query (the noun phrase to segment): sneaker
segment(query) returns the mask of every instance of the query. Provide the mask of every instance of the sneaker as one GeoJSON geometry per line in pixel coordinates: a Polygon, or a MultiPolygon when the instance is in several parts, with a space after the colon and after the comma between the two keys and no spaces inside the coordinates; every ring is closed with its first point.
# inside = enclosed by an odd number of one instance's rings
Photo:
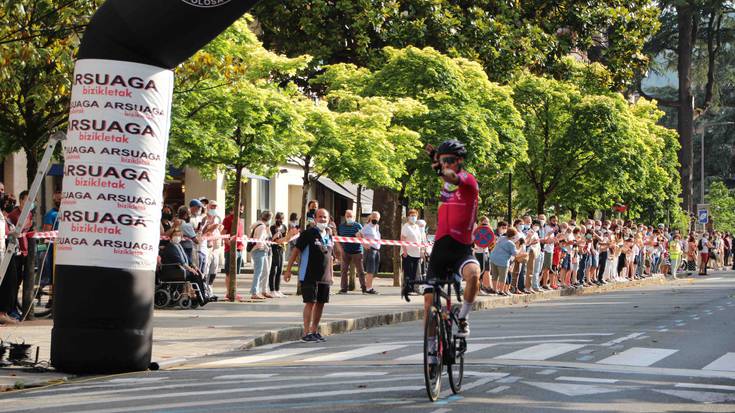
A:
{"type": "Polygon", "coordinates": [[[379,293],[374,289],[370,289],[365,291],[365,294],[374,295],[379,295],[379,293]]]}
{"type": "Polygon", "coordinates": [[[312,335],[311,333],[306,335],[301,338],[301,342],[310,343],[314,343],[319,342],[318,338],[313,334],[312,335]]]}
{"type": "Polygon", "coordinates": [[[312,336],[319,342],[325,342],[326,340],[321,334],[317,332],[318,333],[313,333],[312,336]]]}
{"type": "Polygon", "coordinates": [[[346,290],[338,290],[340,291],[336,294],[343,295],[349,294],[348,293],[348,291],[346,290]]]}
{"type": "Polygon", "coordinates": [[[458,327],[458,331],[456,335],[457,337],[461,337],[466,338],[468,337],[470,333],[469,322],[465,319],[459,319],[458,327]]]}

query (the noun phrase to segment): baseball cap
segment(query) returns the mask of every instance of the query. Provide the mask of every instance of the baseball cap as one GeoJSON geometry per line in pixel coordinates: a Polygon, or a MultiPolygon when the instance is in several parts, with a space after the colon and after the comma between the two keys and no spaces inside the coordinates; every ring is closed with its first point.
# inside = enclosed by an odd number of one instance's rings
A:
{"type": "Polygon", "coordinates": [[[192,199],[189,204],[189,207],[196,207],[203,208],[203,204],[197,199],[192,199]]]}

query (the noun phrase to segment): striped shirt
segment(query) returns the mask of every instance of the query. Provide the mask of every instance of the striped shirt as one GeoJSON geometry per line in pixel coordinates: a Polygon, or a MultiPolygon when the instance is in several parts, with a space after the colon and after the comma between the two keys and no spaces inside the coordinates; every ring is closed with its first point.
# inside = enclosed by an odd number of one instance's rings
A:
{"type": "MultiPolygon", "coordinates": [[[[346,223],[340,224],[337,231],[339,236],[354,237],[363,228],[361,224],[355,222],[350,225],[346,223]]],[[[358,243],[343,243],[342,247],[345,253],[354,254],[358,254],[363,252],[362,244],[358,243]]]]}

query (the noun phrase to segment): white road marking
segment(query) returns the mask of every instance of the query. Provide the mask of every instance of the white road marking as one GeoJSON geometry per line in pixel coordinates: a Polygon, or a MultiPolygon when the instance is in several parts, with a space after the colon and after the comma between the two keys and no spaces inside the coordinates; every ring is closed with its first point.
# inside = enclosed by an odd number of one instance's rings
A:
{"type": "Polygon", "coordinates": [[[735,386],[719,385],[704,384],[694,383],[677,383],[674,387],[683,388],[690,388],[703,389],[720,390],[735,391],[735,386]]]}
{"type": "Polygon", "coordinates": [[[383,376],[388,374],[388,372],[339,372],[328,374],[323,377],[356,377],[377,376],[383,376]]]}
{"type": "Polygon", "coordinates": [[[666,332],[670,330],[666,328],[665,328],[663,328],[656,331],[661,332],[666,332]]]}
{"type": "Polygon", "coordinates": [[[251,379],[263,379],[273,377],[278,374],[241,374],[239,375],[224,375],[213,377],[213,380],[230,380],[251,379]]]}
{"type": "Polygon", "coordinates": [[[553,374],[558,370],[550,369],[547,369],[540,371],[535,374],[542,375],[549,375],[553,374]]]}
{"type": "MultiPolygon", "coordinates": [[[[490,377],[481,378],[473,382],[462,386],[462,390],[465,391],[470,390],[487,384],[497,379],[490,377]]],[[[445,398],[453,394],[452,389],[446,389],[440,393],[440,398],[445,398]]]]}
{"type": "Polygon", "coordinates": [[[605,347],[610,347],[621,343],[628,340],[636,338],[643,335],[645,333],[641,332],[636,332],[623,337],[618,338],[607,342],[600,345],[600,346],[605,347]]]}
{"type": "Polygon", "coordinates": [[[235,365],[242,365],[267,361],[275,359],[284,358],[318,350],[318,347],[301,347],[299,348],[292,348],[282,349],[255,355],[231,358],[202,364],[200,367],[217,367],[235,365]]]}
{"type": "Polygon", "coordinates": [[[105,382],[107,383],[130,384],[136,384],[149,383],[156,382],[168,379],[168,377],[156,377],[154,378],[124,378],[112,379],[105,382]]]}
{"type": "Polygon", "coordinates": [[[465,371],[464,374],[466,376],[470,376],[487,378],[500,379],[510,375],[509,373],[501,373],[483,372],[465,371]]]}
{"type": "Polygon", "coordinates": [[[496,381],[499,383],[510,384],[512,384],[518,382],[520,379],[521,381],[521,377],[514,376],[510,376],[496,381]]]}
{"type": "Polygon", "coordinates": [[[488,391],[487,392],[487,393],[492,394],[497,394],[502,392],[510,388],[510,386],[503,385],[494,388],[488,391]]]}
{"type": "MultiPolygon", "coordinates": [[[[177,387],[174,392],[157,392],[144,395],[135,394],[118,397],[98,397],[102,394],[108,394],[114,392],[92,392],[81,394],[58,395],[52,398],[45,398],[37,399],[25,398],[3,399],[3,403],[0,407],[0,412],[14,412],[23,408],[39,409],[44,408],[54,408],[59,409],[63,407],[89,405],[108,403],[119,403],[131,401],[165,399],[175,399],[184,397],[211,396],[253,392],[261,394],[271,394],[271,390],[298,389],[315,387],[326,388],[330,386],[360,385],[372,383],[402,382],[421,379],[423,375],[416,374],[382,378],[349,380],[325,382],[320,380],[289,384],[276,384],[265,386],[251,386],[223,389],[213,389],[181,391],[177,387]]],[[[139,410],[150,410],[150,406],[136,408],[130,407],[110,410],[109,413],[139,410]]],[[[279,400],[287,395],[275,395],[261,400],[279,400]]],[[[202,403],[219,404],[220,399],[213,398],[202,403]]],[[[366,388],[355,388],[353,392],[358,393],[362,391],[371,392],[366,388]]],[[[155,409],[167,409],[166,405],[158,405],[155,409]]],[[[424,389],[424,386],[410,387],[410,389],[424,389]]],[[[259,397],[254,397],[252,401],[258,401],[259,397]]],[[[93,409],[98,413],[105,410],[93,409]]],[[[220,385],[225,382],[211,382],[220,385]]],[[[249,398],[234,400],[251,400],[249,398]]],[[[325,394],[330,392],[322,392],[318,394],[325,394]]],[[[152,390],[148,386],[145,390],[152,390]]],[[[140,391],[140,388],[134,390],[140,391]]]]}
{"type": "Polygon", "coordinates": [[[395,350],[406,347],[405,345],[383,345],[379,344],[377,345],[370,345],[347,351],[329,354],[305,359],[304,362],[321,362],[344,361],[366,356],[395,350]]]}
{"type": "Polygon", "coordinates": [[[451,412],[451,409],[445,408],[440,408],[430,413],[446,413],[451,412]]]}
{"type": "Polygon", "coordinates": [[[726,393],[706,392],[700,391],[675,390],[655,389],[652,390],[656,392],[702,403],[719,403],[735,401],[735,395],[731,395],[726,393]]]}
{"type": "Polygon", "coordinates": [[[554,343],[556,344],[541,344],[523,349],[493,358],[496,359],[525,360],[546,360],[584,347],[585,345],[575,344],[554,343]]]}
{"type": "Polygon", "coordinates": [[[577,358],[578,361],[590,361],[594,359],[594,356],[590,355],[586,355],[577,358]]]}
{"type": "Polygon", "coordinates": [[[472,360],[473,364],[496,365],[511,366],[509,367],[527,366],[557,368],[570,368],[588,371],[601,372],[631,374],[654,375],[662,376],[679,377],[716,378],[735,379],[735,372],[708,370],[655,367],[642,367],[615,365],[608,365],[592,363],[573,362],[563,361],[533,361],[525,363],[520,363],[516,360],[479,359],[477,360],[472,360]]]}
{"type": "MultiPolygon", "coordinates": [[[[467,343],[467,349],[466,354],[492,347],[497,345],[497,343],[467,343]]],[[[419,362],[423,361],[423,348],[420,352],[407,356],[400,357],[395,359],[395,361],[402,362],[419,362]]]]}
{"type": "Polygon", "coordinates": [[[615,379],[594,378],[584,377],[578,377],[560,376],[554,380],[561,381],[584,382],[589,383],[612,384],[619,382],[615,379]]]}
{"type": "Polygon", "coordinates": [[[670,349],[669,349],[634,347],[623,352],[604,359],[597,362],[599,364],[619,365],[645,367],[649,366],[679,351],[678,350],[670,349]]]}
{"type": "MultiPolygon", "coordinates": [[[[205,408],[216,405],[227,405],[274,401],[298,400],[302,399],[309,400],[313,400],[314,392],[304,392],[306,393],[288,394],[283,394],[264,396],[249,397],[226,399],[214,399],[203,401],[188,401],[168,403],[155,406],[156,410],[170,410],[182,408],[188,408],[200,407],[205,408]]],[[[366,394],[424,390],[424,386],[400,386],[398,387],[362,388],[355,388],[347,390],[323,391],[318,392],[319,396],[325,398],[358,394],[362,395],[366,394]]],[[[152,406],[139,406],[133,407],[127,406],[121,408],[99,409],[95,413],[122,413],[144,411],[150,411],[152,406]]]]}
{"type": "Polygon", "coordinates": [[[538,388],[572,397],[608,393],[624,390],[623,388],[612,388],[595,385],[571,384],[566,383],[546,382],[536,382],[524,381],[523,383],[531,385],[538,388]]]}
{"type": "Polygon", "coordinates": [[[726,371],[735,372],[735,352],[729,352],[714,361],[703,368],[703,370],[709,370],[726,371]]]}

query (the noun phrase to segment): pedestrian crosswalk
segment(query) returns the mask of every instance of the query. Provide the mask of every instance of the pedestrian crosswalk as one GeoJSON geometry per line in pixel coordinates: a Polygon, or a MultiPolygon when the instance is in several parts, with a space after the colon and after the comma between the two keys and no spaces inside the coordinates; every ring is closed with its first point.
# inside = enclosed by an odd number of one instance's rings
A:
{"type": "MultiPolygon", "coordinates": [[[[478,341],[468,343],[466,362],[481,360],[488,364],[564,362],[597,366],[625,366],[645,368],[692,369],[691,360],[687,360],[686,354],[677,349],[633,346],[626,349],[620,344],[611,348],[602,343],[587,342],[550,340],[546,344],[531,340],[526,342],[478,341]]],[[[363,363],[378,362],[392,364],[419,364],[423,361],[422,342],[404,342],[402,343],[377,343],[352,347],[339,346],[333,347],[301,343],[262,352],[256,350],[250,355],[228,357],[204,363],[199,367],[210,368],[248,366],[260,363],[276,363],[280,365],[298,364],[363,363]]],[[[735,378],[735,352],[728,352],[724,354],[718,354],[709,359],[703,358],[703,363],[695,368],[699,370],[720,373],[735,378]]]]}

